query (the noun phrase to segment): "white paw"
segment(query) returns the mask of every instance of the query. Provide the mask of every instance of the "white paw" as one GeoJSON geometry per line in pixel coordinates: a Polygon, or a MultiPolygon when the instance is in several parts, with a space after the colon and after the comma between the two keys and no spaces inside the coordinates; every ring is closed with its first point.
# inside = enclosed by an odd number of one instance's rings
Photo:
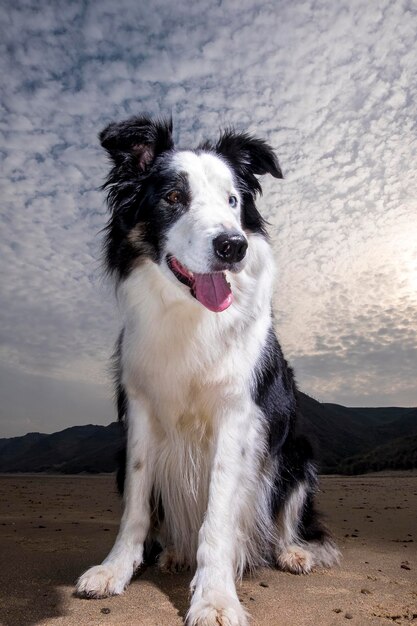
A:
{"type": "Polygon", "coordinates": [[[278,554],[277,561],[278,566],[285,571],[289,571],[295,574],[306,574],[310,572],[313,566],[314,562],[312,553],[300,546],[294,544],[286,548],[278,554]]]}
{"type": "Polygon", "coordinates": [[[179,557],[173,548],[165,548],[158,558],[158,567],[162,572],[167,573],[176,573],[190,569],[190,564],[183,559],[179,557]]]}
{"type": "Polygon", "coordinates": [[[218,591],[211,591],[207,592],[203,592],[202,596],[196,601],[192,602],[187,615],[186,626],[248,626],[248,620],[247,615],[237,599],[237,598],[218,591]]]}
{"type": "Polygon", "coordinates": [[[92,567],[85,572],[78,580],[76,584],[76,594],[82,597],[95,598],[102,598],[113,595],[118,595],[122,593],[129,582],[133,572],[122,566],[115,564],[104,564],[92,567]]]}

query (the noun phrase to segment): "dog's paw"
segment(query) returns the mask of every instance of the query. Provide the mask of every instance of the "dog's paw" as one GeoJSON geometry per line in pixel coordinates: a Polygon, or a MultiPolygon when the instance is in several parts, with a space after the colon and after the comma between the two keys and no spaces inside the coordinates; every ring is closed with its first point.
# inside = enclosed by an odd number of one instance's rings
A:
{"type": "Polygon", "coordinates": [[[312,569],[314,562],[313,554],[309,551],[300,546],[294,544],[287,547],[278,554],[277,560],[277,564],[280,569],[291,572],[295,574],[308,574],[312,569]]]}
{"type": "Polygon", "coordinates": [[[89,598],[102,598],[113,595],[118,595],[122,593],[129,582],[131,575],[127,573],[125,568],[121,567],[116,564],[109,563],[92,567],[85,572],[77,581],[75,591],[77,596],[89,598]]]}
{"type": "Polygon", "coordinates": [[[237,599],[233,596],[214,590],[209,592],[203,592],[202,596],[196,601],[192,601],[190,608],[187,615],[186,626],[248,626],[248,618],[246,613],[237,599]]]}
{"type": "Polygon", "coordinates": [[[190,564],[185,560],[179,557],[173,548],[165,548],[158,558],[158,567],[162,573],[176,573],[190,570],[190,564]]]}

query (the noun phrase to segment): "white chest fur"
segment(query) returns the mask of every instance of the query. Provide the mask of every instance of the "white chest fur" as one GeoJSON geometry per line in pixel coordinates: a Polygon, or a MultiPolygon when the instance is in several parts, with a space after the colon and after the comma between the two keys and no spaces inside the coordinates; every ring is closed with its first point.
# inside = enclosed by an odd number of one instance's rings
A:
{"type": "Polygon", "coordinates": [[[213,412],[210,403],[214,398],[230,393],[248,393],[251,376],[271,321],[270,308],[273,274],[273,268],[269,246],[263,238],[251,235],[246,268],[238,275],[229,275],[235,300],[231,307],[222,313],[212,313],[168,280],[154,263],[148,262],[137,268],[120,287],[119,295],[124,317],[124,336],[122,354],[123,382],[130,395],[144,394],[149,400],[156,418],[169,426],[177,423],[184,415],[203,415],[213,412]]]}

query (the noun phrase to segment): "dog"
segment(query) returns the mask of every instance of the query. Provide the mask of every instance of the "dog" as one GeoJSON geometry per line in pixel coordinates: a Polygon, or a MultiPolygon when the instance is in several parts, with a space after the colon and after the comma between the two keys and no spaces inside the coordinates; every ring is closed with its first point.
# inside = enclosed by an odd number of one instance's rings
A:
{"type": "Polygon", "coordinates": [[[126,461],[118,480],[124,488],[124,510],[116,543],[102,564],[88,569],[77,581],[76,591],[80,596],[98,598],[122,593],[153,542],[160,544],[159,568],[174,571],[190,568],[195,571],[191,585],[192,598],[185,622],[190,626],[245,626],[249,619],[238,599],[235,582],[245,571],[267,564],[298,574],[310,572],[314,566],[329,567],[338,561],[339,551],[314,506],[318,478],[311,444],[302,433],[294,375],[284,358],[274,330],[272,300],[274,265],[265,223],[254,202],[261,189],[258,176],[269,174],[280,180],[283,174],[272,148],[263,140],[228,128],[215,143],[206,142],[195,150],[177,150],[174,146],[171,121],[141,116],[107,126],[98,136],[113,165],[105,184],[110,214],[105,237],[105,260],[108,272],[116,280],[118,298],[123,315],[123,327],[116,350],[116,387],[119,418],[126,427],[126,461]]]}

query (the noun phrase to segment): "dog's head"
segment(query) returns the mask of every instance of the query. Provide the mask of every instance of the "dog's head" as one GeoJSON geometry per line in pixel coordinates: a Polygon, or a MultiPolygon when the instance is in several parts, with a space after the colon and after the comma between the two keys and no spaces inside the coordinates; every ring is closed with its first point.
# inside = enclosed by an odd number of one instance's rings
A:
{"type": "Polygon", "coordinates": [[[139,263],[155,262],[167,279],[173,281],[186,297],[192,296],[208,309],[218,312],[227,308],[233,299],[226,272],[240,272],[244,266],[250,232],[266,235],[264,221],[255,206],[255,195],[262,190],[256,176],[268,173],[279,179],[283,177],[273,150],[263,141],[242,133],[225,131],[215,145],[207,142],[194,151],[175,151],[172,136],[172,122],[136,117],[121,123],[110,124],[100,134],[100,141],[112,159],[113,167],[104,186],[108,189],[108,199],[111,215],[107,230],[106,259],[108,269],[120,279],[125,278],[139,263]]]}

